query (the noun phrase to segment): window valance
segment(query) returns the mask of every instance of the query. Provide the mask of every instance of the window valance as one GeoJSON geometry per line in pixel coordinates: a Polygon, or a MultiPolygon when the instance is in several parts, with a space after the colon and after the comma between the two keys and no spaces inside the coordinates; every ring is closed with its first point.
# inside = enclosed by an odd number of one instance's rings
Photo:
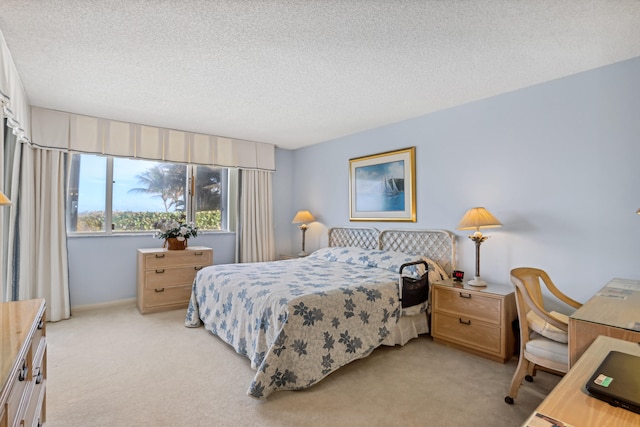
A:
{"type": "Polygon", "coordinates": [[[0,30],[0,118],[3,116],[7,118],[7,123],[17,137],[18,141],[25,142],[30,142],[30,128],[29,101],[6,43],[3,35],[0,30]]]}
{"type": "Polygon", "coordinates": [[[271,144],[215,136],[104,119],[51,110],[32,106],[31,112],[32,128],[31,143],[42,148],[125,157],[224,167],[233,167],[246,169],[275,170],[275,147],[271,144]]]}

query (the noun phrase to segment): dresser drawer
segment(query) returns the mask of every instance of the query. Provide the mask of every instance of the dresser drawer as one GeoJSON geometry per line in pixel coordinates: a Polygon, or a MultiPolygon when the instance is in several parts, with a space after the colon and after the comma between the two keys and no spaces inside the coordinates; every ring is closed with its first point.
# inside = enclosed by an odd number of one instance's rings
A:
{"type": "Polygon", "coordinates": [[[42,382],[34,386],[27,410],[25,414],[24,421],[24,426],[40,426],[44,420],[44,408],[43,408],[45,396],[45,380],[42,380],[42,382]]]}
{"type": "Polygon", "coordinates": [[[432,335],[437,338],[440,338],[479,350],[497,354],[501,354],[501,328],[495,325],[461,315],[457,316],[446,313],[435,312],[432,335]]]}
{"type": "Polygon", "coordinates": [[[144,309],[156,309],[164,307],[171,307],[176,308],[184,306],[185,308],[187,306],[191,295],[191,286],[180,286],[176,287],[172,287],[160,288],[163,290],[145,290],[143,295],[144,299],[144,309]]]}
{"type": "Polygon", "coordinates": [[[194,282],[195,274],[204,267],[200,266],[190,266],[192,267],[170,268],[158,268],[149,271],[145,271],[144,290],[151,290],[175,286],[179,286],[190,285],[194,282]]]}
{"type": "Polygon", "coordinates": [[[501,319],[501,299],[495,298],[477,293],[469,292],[463,289],[447,289],[440,287],[435,287],[433,294],[433,311],[447,312],[450,315],[463,314],[465,318],[470,318],[494,324],[499,326],[501,319]]]}
{"type": "MultiPolygon", "coordinates": [[[[21,411],[26,388],[28,384],[28,374],[25,374],[24,379],[20,380],[17,375],[13,378],[13,382],[9,386],[10,390],[6,404],[6,418],[8,422],[7,426],[13,426],[18,415],[21,411]]],[[[21,368],[25,362],[24,358],[19,365],[21,368]]],[[[27,369],[31,368],[29,363],[27,369]]]]}
{"type": "Polygon", "coordinates": [[[178,251],[170,251],[159,253],[145,254],[142,268],[147,269],[152,269],[166,267],[196,265],[210,265],[212,261],[212,250],[180,250],[178,251]]]}
{"type": "Polygon", "coordinates": [[[24,421],[24,426],[38,427],[44,425],[46,421],[45,406],[46,394],[45,381],[43,381],[40,386],[36,386],[33,391],[31,399],[24,421]]]}
{"type": "Polygon", "coordinates": [[[38,353],[38,348],[42,345],[42,341],[45,340],[45,336],[46,320],[43,315],[38,318],[36,328],[32,340],[31,344],[32,348],[32,353],[34,357],[34,366],[35,364],[35,359],[38,353]]]}

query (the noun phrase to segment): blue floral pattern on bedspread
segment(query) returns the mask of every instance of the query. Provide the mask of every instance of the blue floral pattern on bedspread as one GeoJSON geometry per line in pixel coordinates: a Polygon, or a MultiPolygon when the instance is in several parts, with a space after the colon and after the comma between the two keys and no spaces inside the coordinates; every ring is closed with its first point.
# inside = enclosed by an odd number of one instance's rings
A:
{"type": "Polygon", "coordinates": [[[202,325],[249,359],[256,374],[246,394],[263,399],[276,390],[291,390],[307,388],[349,362],[366,356],[379,346],[398,320],[401,308],[398,296],[398,273],[400,265],[418,259],[413,256],[354,248],[328,248],[317,251],[305,258],[263,263],[231,264],[212,266],[199,271],[195,279],[185,322],[185,326],[196,327],[202,325]]]}

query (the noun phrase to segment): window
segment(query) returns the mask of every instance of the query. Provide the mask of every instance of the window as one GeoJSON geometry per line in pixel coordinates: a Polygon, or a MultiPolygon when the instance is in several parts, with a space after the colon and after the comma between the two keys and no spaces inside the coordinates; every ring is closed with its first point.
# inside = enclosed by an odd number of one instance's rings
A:
{"type": "Polygon", "coordinates": [[[82,154],[72,154],[69,168],[67,218],[69,233],[103,233],[108,234],[156,230],[155,225],[160,219],[185,217],[187,221],[194,221],[201,230],[227,230],[227,203],[228,169],[220,168],[82,154]]]}

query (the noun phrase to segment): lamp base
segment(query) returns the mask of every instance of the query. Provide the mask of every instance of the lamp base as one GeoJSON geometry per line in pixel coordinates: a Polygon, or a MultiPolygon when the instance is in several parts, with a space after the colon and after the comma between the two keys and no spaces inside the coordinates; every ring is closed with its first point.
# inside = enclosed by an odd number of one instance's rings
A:
{"type": "Polygon", "coordinates": [[[485,287],[487,286],[487,282],[484,281],[479,278],[481,277],[473,277],[475,278],[467,282],[468,285],[476,287],[485,287]]]}
{"type": "Polygon", "coordinates": [[[305,257],[309,255],[310,254],[305,251],[302,251],[297,254],[298,257],[305,257]]]}

